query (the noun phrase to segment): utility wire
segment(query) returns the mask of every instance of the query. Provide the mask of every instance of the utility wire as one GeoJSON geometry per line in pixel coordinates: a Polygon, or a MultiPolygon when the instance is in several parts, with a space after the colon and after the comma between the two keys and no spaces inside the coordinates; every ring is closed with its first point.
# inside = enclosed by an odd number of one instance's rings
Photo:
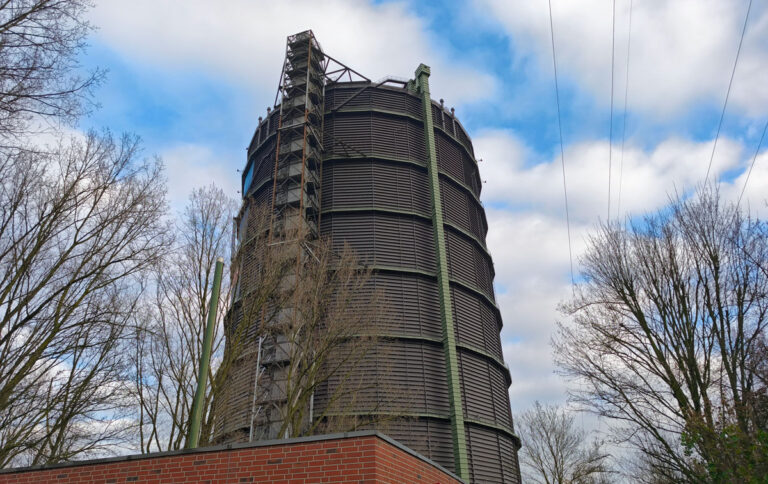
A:
{"type": "Polygon", "coordinates": [[[560,106],[559,89],[557,70],[556,54],[551,0],[548,0],[549,10],[550,31],[551,35],[552,53],[554,73],[555,86],[557,106],[558,123],[561,160],[566,219],[568,242],[571,281],[573,288],[575,285],[573,266],[572,247],[568,205],[567,188],[564,154],[562,129],[561,110],[560,106]]]}
{"type": "Polygon", "coordinates": [[[621,195],[622,189],[623,167],[626,129],[628,97],[628,90],[630,70],[631,35],[632,29],[632,20],[633,0],[630,0],[629,21],[627,51],[625,88],[623,116],[622,139],[621,147],[620,170],[620,174],[618,187],[617,208],[617,216],[620,216],[621,195]]]}
{"type": "Polygon", "coordinates": [[[745,191],[748,182],[757,157],[759,153],[761,147],[767,130],[768,130],[768,121],[767,119],[765,125],[751,164],[741,192],[736,205],[737,207],[739,206],[745,191]]]}
{"type": "Polygon", "coordinates": [[[614,90],[615,52],[615,0],[613,0],[612,21],[612,39],[611,62],[611,84],[610,107],[609,147],[608,180],[608,196],[607,217],[606,221],[610,222],[611,191],[612,157],[613,118],[614,90]]]}
{"type": "Polygon", "coordinates": [[[716,148],[723,121],[733,81],[740,54],[751,8],[752,0],[750,0],[748,6],[743,26],[734,64],[733,67],[726,95],[717,130],[716,137],[714,142],[710,159],[704,182],[707,183],[711,169],[716,148]]]}

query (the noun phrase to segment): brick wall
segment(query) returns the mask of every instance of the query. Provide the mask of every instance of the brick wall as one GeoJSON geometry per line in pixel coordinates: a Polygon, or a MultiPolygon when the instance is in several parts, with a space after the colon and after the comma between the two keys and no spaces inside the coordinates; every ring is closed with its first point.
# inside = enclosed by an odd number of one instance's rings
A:
{"type": "Polygon", "coordinates": [[[427,459],[381,434],[374,432],[356,432],[342,435],[325,436],[222,447],[87,461],[66,465],[0,471],[0,484],[35,483],[41,482],[90,484],[133,483],[251,483],[268,482],[273,484],[334,483],[393,483],[454,484],[462,481],[427,459]]]}

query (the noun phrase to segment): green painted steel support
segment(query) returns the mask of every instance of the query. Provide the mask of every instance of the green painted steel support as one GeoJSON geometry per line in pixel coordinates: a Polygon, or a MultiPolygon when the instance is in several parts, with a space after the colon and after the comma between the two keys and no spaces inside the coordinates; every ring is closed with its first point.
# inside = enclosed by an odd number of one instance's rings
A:
{"type": "Polygon", "coordinates": [[[218,258],[216,264],[208,314],[205,330],[196,391],[192,406],[190,428],[186,444],[186,449],[192,449],[197,448],[199,442],[200,430],[202,418],[203,402],[210,363],[210,359],[212,348],[212,342],[220,291],[221,280],[223,269],[223,258],[218,258]]]}
{"type": "Polygon", "coordinates": [[[463,409],[460,384],[455,331],[451,307],[448,267],[441,198],[432,114],[432,107],[428,80],[431,69],[422,63],[415,72],[415,79],[409,83],[409,87],[419,93],[422,101],[424,117],[425,141],[428,158],[427,163],[432,205],[432,220],[434,229],[436,257],[438,268],[438,290],[440,297],[443,334],[443,344],[446,360],[446,368],[449,396],[455,467],[455,473],[463,479],[469,481],[469,472],[463,409]]]}

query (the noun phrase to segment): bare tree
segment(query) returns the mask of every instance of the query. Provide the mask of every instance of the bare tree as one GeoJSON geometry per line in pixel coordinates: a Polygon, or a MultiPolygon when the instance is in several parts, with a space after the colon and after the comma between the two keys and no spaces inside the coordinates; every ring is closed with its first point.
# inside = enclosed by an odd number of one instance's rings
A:
{"type": "MultiPolygon", "coordinates": [[[[205,396],[200,446],[212,443],[214,427],[219,438],[231,440],[231,433],[253,425],[256,418],[250,401],[271,401],[265,393],[279,393],[273,414],[279,423],[272,437],[305,435],[337,428],[353,429],[356,423],[347,418],[347,410],[361,403],[354,397],[377,384],[369,375],[352,374],[349,369],[375,346],[375,337],[368,328],[378,303],[369,285],[370,273],[347,246],[335,250],[329,240],[308,241],[295,234],[285,234],[287,241],[270,241],[271,214],[264,206],[250,206],[237,218],[238,246],[231,263],[231,287],[224,285],[214,341],[213,359],[205,396]],[[314,399],[319,387],[327,388],[333,378],[332,392],[322,392],[327,398],[314,399]]],[[[216,257],[228,257],[233,201],[217,188],[196,190],[176,231],[178,243],[174,253],[158,268],[153,279],[154,294],[134,315],[137,328],[132,356],[141,452],[183,448],[186,442],[212,278],[216,257]]]]}
{"type": "Polygon", "coordinates": [[[588,408],[614,421],[617,435],[639,450],[643,461],[653,469],[654,482],[749,482],[768,474],[768,436],[758,403],[765,401],[766,381],[759,375],[768,319],[768,243],[765,223],[743,216],[735,206],[722,202],[716,190],[702,189],[693,198],[673,201],[669,208],[626,227],[606,224],[590,241],[590,248],[583,260],[584,282],[579,285],[575,297],[564,308],[572,317],[572,324],[562,324],[554,344],[561,369],[579,383],[574,397],[588,408]]]}
{"type": "MultiPolygon", "coordinates": [[[[214,269],[217,257],[229,257],[232,217],[236,202],[216,186],[194,190],[176,230],[177,247],[154,272],[152,283],[154,292],[140,312],[134,316],[137,320],[133,364],[135,368],[135,394],[138,400],[139,439],[142,452],[184,448],[189,427],[189,418],[197,383],[205,324],[208,315],[214,269]]],[[[223,348],[222,320],[228,305],[228,280],[224,277],[213,342],[213,357],[220,361],[223,348]]],[[[204,401],[203,415],[210,417],[213,375],[211,371],[204,401]]],[[[201,441],[207,442],[210,427],[208,424],[201,441]]]]}
{"type": "Polygon", "coordinates": [[[266,338],[266,329],[278,318],[291,294],[290,286],[287,282],[288,274],[295,274],[296,261],[289,253],[285,244],[270,243],[269,232],[272,217],[266,206],[246,206],[236,218],[237,230],[235,249],[230,268],[231,296],[223,327],[224,346],[213,366],[212,395],[207,416],[201,431],[201,445],[212,442],[215,434],[220,439],[243,439],[234,435],[252,422],[250,406],[242,401],[243,394],[247,394],[253,387],[259,359],[260,342],[266,338]]]}
{"type": "Polygon", "coordinates": [[[8,142],[27,129],[29,120],[36,116],[70,122],[80,116],[90,102],[91,90],[103,77],[101,72],[93,72],[83,77],[78,73],[77,56],[85,47],[85,37],[91,28],[85,18],[85,12],[91,5],[90,0],[7,0],[0,3],[0,136],[8,142]]]}
{"type": "Polygon", "coordinates": [[[323,239],[308,240],[291,224],[285,224],[279,237],[270,237],[273,219],[268,208],[246,204],[237,220],[239,247],[233,259],[234,281],[233,303],[226,325],[226,349],[215,379],[222,389],[218,396],[216,424],[218,439],[228,441],[290,437],[325,432],[355,424],[348,413],[363,392],[377,385],[370,375],[354,374],[349,371],[376,346],[376,336],[370,333],[371,322],[380,304],[370,282],[371,271],[363,265],[349,247],[323,239]]]}
{"type": "Polygon", "coordinates": [[[128,322],[140,292],[136,279],[158,262],[167,245],[166,228],[162,220],[166,209],[164,180],[157,160],[137,160],[138,141],[128,136],[116,142],[110,135],[89,134],[83,139],[72,139],[47,152],[14,151],[0,159],[0,368],[0,466],[57,462],[92,453],[119,442],[123,431],[119,418],[125,408],[125,365],[121,356],[128,322]]]}
{"type": "MultiPolygon", "coordinates": [[[[231,250],[232,218],[236,203],[220,189],[212,186],[194,191],[175,232],[177,243],[174,251],[155,271],[151,281],[154,292],[134,315],[137,329],[132,354],[134,373],[134,394],[137,402],[138,436],[142,452],[179,449],[185,446],[190,424],[189,418],[197,382],[205,323],[208,316],[208,304],[216,259],[220,257],[229,258],[231,250]]],[[[203,406],[203,417],[199,446],[210,444],[214,425],[222,426],[228,416],[221,403],[234,388],[230,378],[245,361],[251,361],[262,322],[268,324],[283,307],[282,300],[287,296],[283,282],[287,274],[295,269],[295,263],[276,247],[267,250],[267,230],[270,218],[265,210],[251,210],[248,235],[243,234],[243,239],[252,252],[247,257],[259,257],[260,264],[250,266],[247,274],[240,273],[239,258],[234,260],[235,273],[224,274],[214,335],[212,359],[203,406]],[[231,324],[223,324],[228,312],[231,324]]]]}
{"type": "Polygon", "coordinates": [[[301,252],[299,271],[290,301],[291,309],[267,329],[279,343],[278,348],[287,363],[281,370],[278,384],[284,391],[284,399],[278,407],[281,423],[277,436],[295,437],[336,430],[354,430],[334,427],[350,425],[349,421],[341,418],[349,411],[366,403],[372,413],[376,408],[376,401],[366,402],[360,398],[362,391],[378,383],[370,376],[357,371],[358,363],[377,347],[377,337],[371,329],[379,303],[377,295],[369,286],[371,270],[362,265],[353,250],[345,244],[339,251],[335,251],[331,241],[322,239],[311,244],[303,241],[298,248],[301,252]],[[314,402],[319,389],[323,395],[322,401],[314,402]]]}
{"type": "Polygon", "coordinates": [[[606,462],[609,456],[602,448],[603,444],[598,440],[587,441],[587,435],[584,430],[576,427],[574,416],[566,409],[549,405],[542,405],[537,401],[532,408],[522,413],[516,420],[516,426],[523,445],[520,457],[523,473],[527,482],[554,484],[594,484],[608,482],[608,477],[611,473],[606,462]]]}

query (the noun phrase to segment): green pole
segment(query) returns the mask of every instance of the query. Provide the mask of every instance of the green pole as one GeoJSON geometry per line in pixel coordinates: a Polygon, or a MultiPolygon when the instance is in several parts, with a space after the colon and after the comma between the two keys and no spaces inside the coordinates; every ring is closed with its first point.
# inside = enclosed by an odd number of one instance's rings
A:
{"type": "Polygon", "coordinates": [[[422,63],[415,72],[415,88],[421,96],[423,109],[428,175],[432,205],[432,218],[434,231],[437,266],[437,274],[438,292],[440,297],[444,352],[446,360],[446,372],[449,394],[455,467],[455,473],[463,479],[469,481],[469,469],[463,408],[462,404],[454,323],[452,314],[447,253],[444,229],[441,197],[432,113],[432,108],[429,85],[430,68],[422,63]]]}
{"type": "Polygon", "coordinates": [[[210,363],[210,359],[212,348],[212,341],[218,304],[223,266],[223,260],[220,256],[216,263],[213,285],[205,331],[201,358],[199,368],[198,382],[191,413],[190,429],[186,445],[187,450],[197,448],[199,441],[204,397],[210,363]]]}

